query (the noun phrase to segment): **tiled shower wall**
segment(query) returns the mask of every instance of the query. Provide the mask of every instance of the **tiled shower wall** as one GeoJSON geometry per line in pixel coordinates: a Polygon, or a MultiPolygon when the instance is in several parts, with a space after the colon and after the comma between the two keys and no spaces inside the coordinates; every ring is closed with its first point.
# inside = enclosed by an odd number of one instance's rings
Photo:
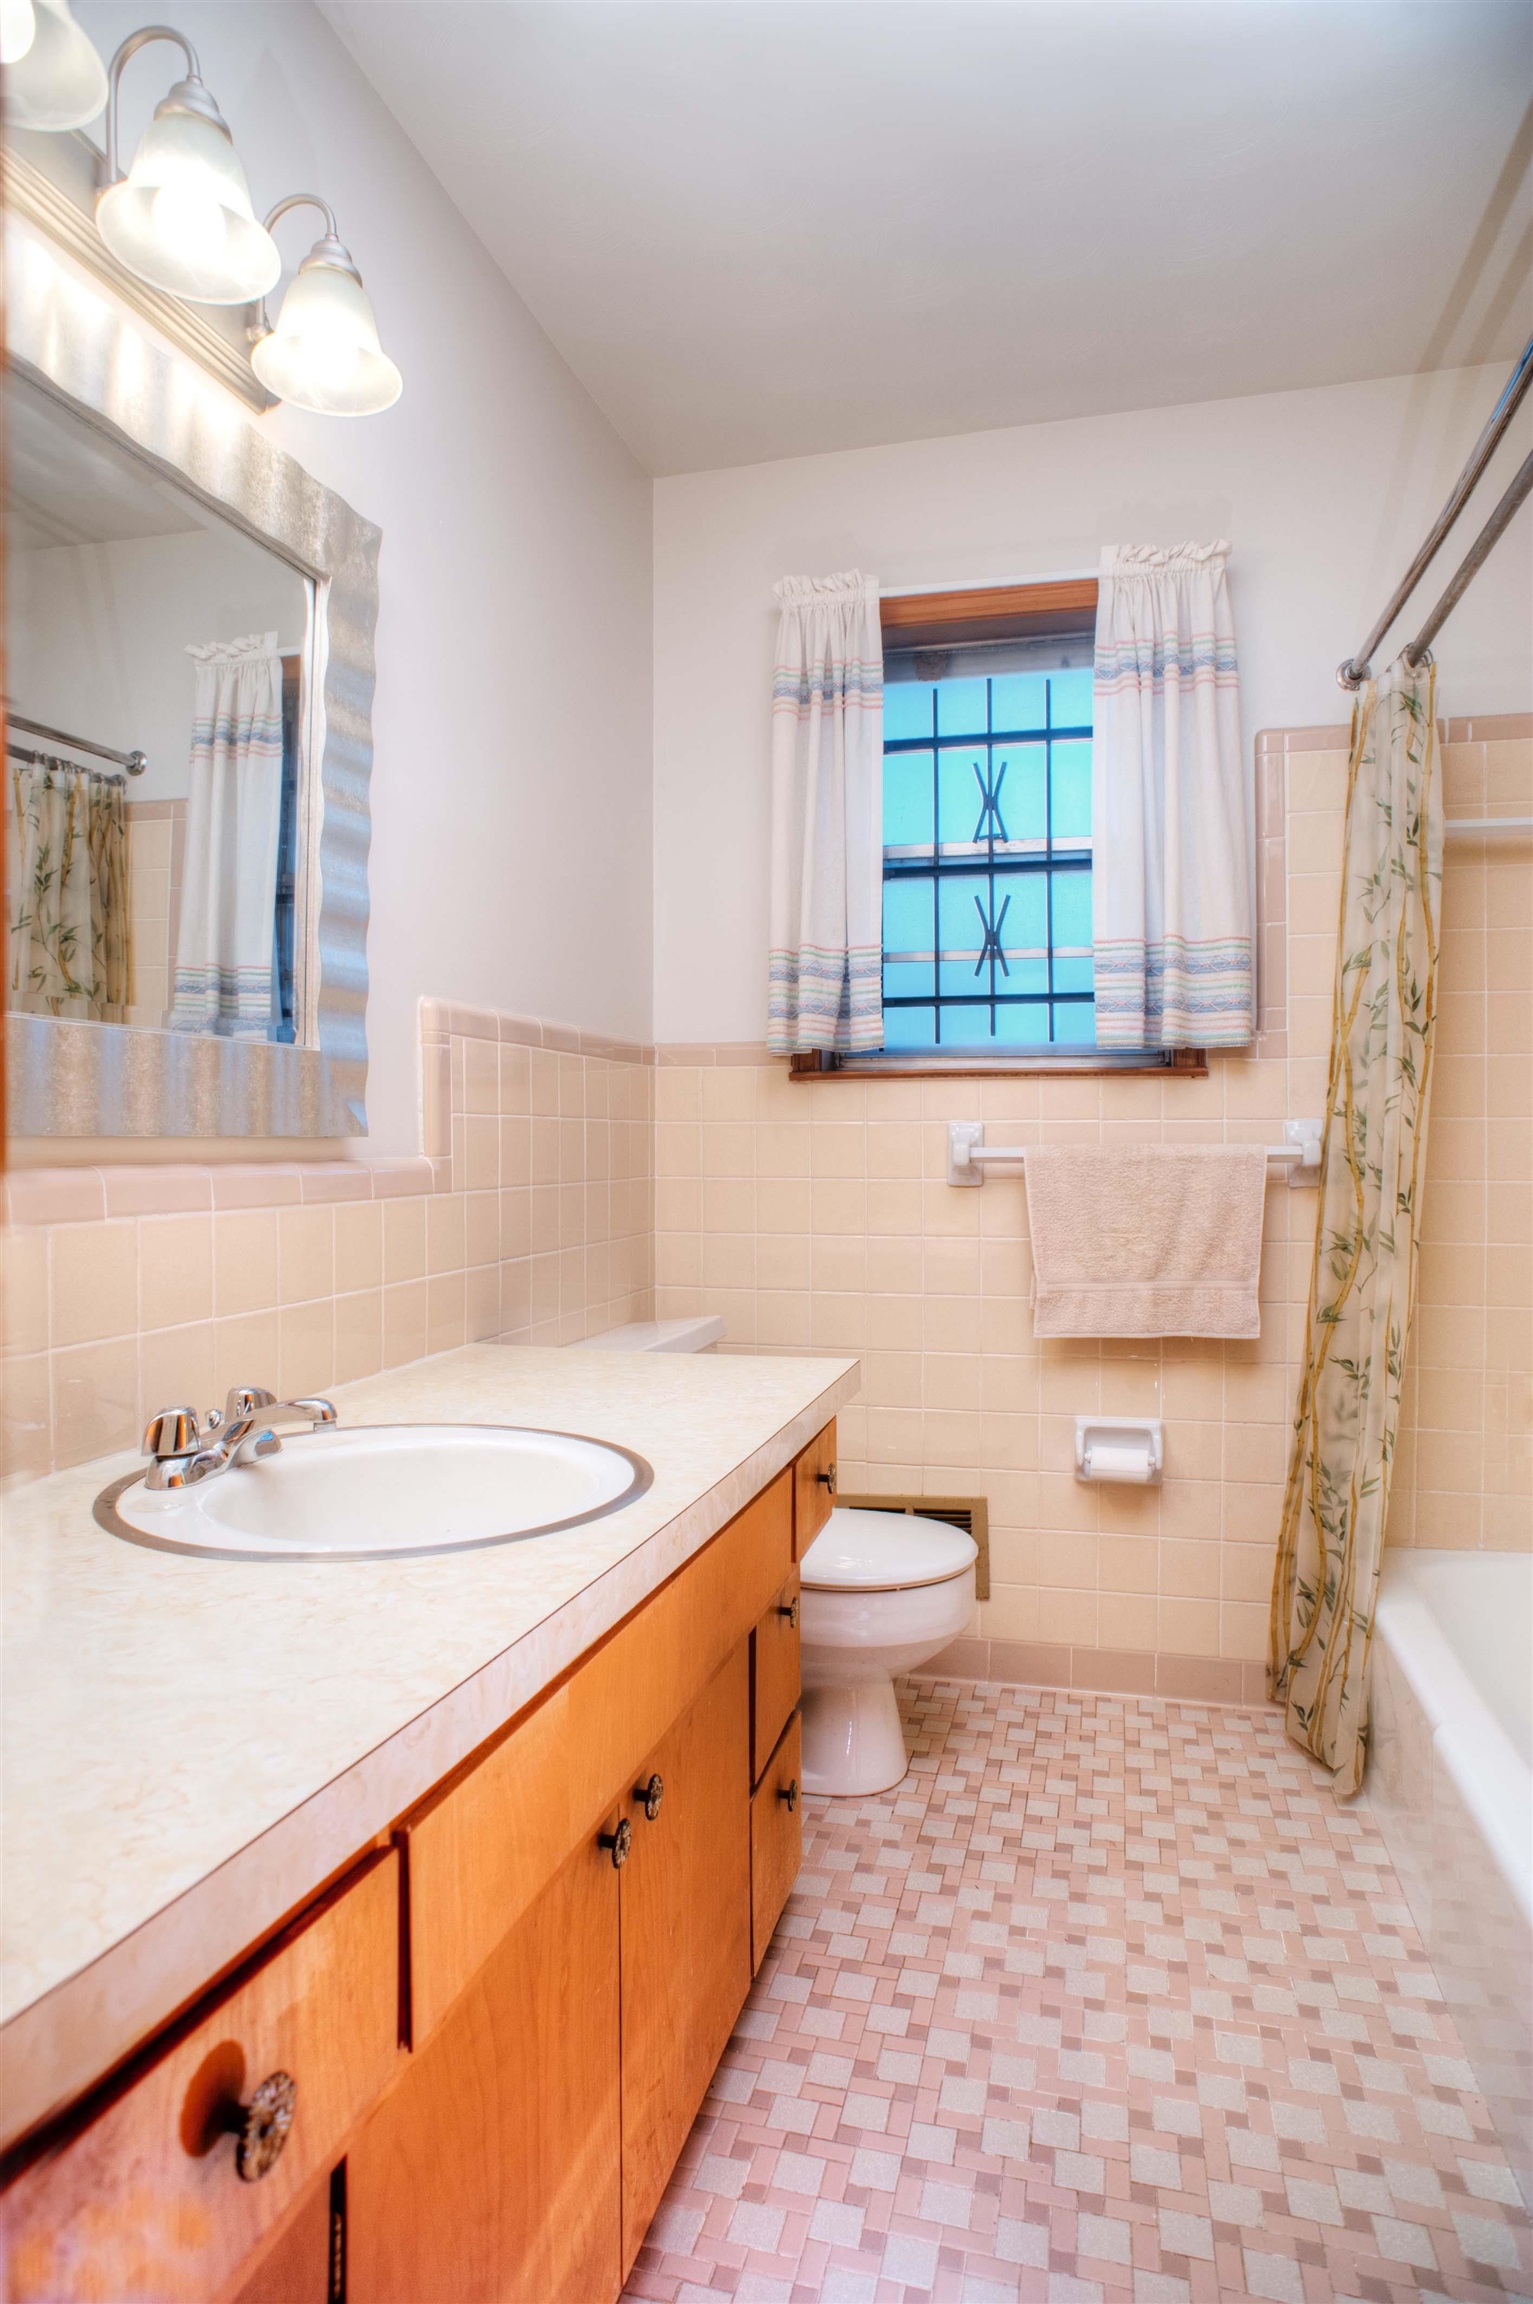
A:
{"type": "MultiPolygon", "coordinates": [[[[863,1398],[841,1416],[842,1484],[869,1492],[984,1493],[990,1502],[992,1596],[952,1668],[1172,1694],[1249,1698],[1260,1691],[1271,1573],[1313,1245],[1316,1194],[1274,1179],[1268,1191],[1259,1342],[1040,1343],[1032,1334],[1025,1186],[1015,1177],[960,1191],[944,1183],[947,1120],[984,1118],[990,1142],[1278,1141],[1286,1118],[1324,1109],[1347,754],[1345,729],[1309,729],[1262,738],[1263,1031],[1253,1055],[1213,1058],[1208,1079],[1080,1078],[793,1082],[758,1049],[663,1050],[657,1084],[657,1311],[722,1310],[736,1348],[854,1350],[864,1360],[863,1398]],[[1073,1417],[1093,1408],[1166,1418],[1168,1472],[1159,1490],[1083,1486],[1073,1478],[1073,1417]]],[[[1452,847],[1444,909],[1441,1064],[1430,1150],[1418,1341],[1391,1531],[1399,1541],[1531,1544],[1529,1041],[1533,897],[1525,842],[1452,847]]],[[[1452,723],[1443,760],[1448,807],[1457,814],[1526,813],[1533,802],[1533,739],[1521,722],[1452,723]]]]}
{"type": "Polygon", "coordinates": [[[170,1004],[181,875],[184,861],[187,802],[183,799],[126,803],[128,895],[131,942],[131,1003],[123,1021],[136,1026],[160,1028],[170,1004]]]}
{"type": "Polygon", "coordinates": [[[170,1402],[216,1403],[234,1383],[262,1382],[286,1395],[308,1393],[480,1338],[559,1344],[652,1312],[652,1050],[428,1001],[422,1008],[424,1156],[397,1162],[16,1171],[9,1178],[10,1227],[4,1237],[3,1466],[9,1478],[27,1478],[136,1442],[148,1413],[170,1402]]]}

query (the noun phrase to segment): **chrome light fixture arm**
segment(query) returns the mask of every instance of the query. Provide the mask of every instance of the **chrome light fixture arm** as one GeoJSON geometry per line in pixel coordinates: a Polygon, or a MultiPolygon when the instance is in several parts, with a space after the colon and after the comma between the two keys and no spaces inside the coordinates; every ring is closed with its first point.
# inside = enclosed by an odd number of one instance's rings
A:
{"type": "MultiPolygon", "coordinates": [[[[306,206],[318,210],[325,219],[326,232],[313,253],[323,252],[333,262],[338,255],[343,261],[344,267],[358,277],[354,263],[338,237],[338,226],[333,210],[324,199],[307,191],[287,196],[276,203],[263,220],[263,228],[270,234],[275,224],[290,211],[306,206]]],[[[258,303],[256,317],[246,329],[248,339],[253,345],[273,332],[266,300],[264,296],[258,303]]]]}
{"type": "Polygon", "coordinates": [[[124,172],[120,166],[119,125],[120,76],[127,63],[144,48],[157,41],[170,41],[179,46],[186,60],[187,72],[183,87],[192,86],[201,91],[208,108],[209,116],[222,122],[202,82],[197,54],[189,40],[175,28],[162,25],[144,26],[124,39],[114,54],[108,69],[108,94],[105,129],[105,154],[99,181],[103,189],[123,180],[124,172]]]}

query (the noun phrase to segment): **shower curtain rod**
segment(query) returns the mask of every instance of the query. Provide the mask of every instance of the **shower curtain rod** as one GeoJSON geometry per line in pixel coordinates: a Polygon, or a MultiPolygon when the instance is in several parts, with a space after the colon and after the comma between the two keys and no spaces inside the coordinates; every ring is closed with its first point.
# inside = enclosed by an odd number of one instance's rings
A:
{"type": "MultiPolygon", "coordinates": [[[[146,754],[139,750],[124,752],[103,745],[92,740],[82,739],[50,726],[11,713],[6,716],[8,729],[43,738],[109,761],[124,769],[130,777],[143,774],[147,766],[146,754]]],[[[24,757],[39,758],[34,754],[23,754],[24,757]]]]}
{"type": "Polygon", "coordinates": [[[1404,651],[1405,660],[1414,670],[1427,658],[1430,643],[1457,604],[1523,502],[1533,490],[1533,452],[1529,454],[1492,513],[1438,603],[1414,641],[1404,651]]]}
{"type": "MultiPolygon", "coordinates": [[[[1410,598],[1471,495],[1533,381],[1533,341],[1529,339],[1438,518],[1357,655],[1346,659],[1337,669],[1337,680],[1344,689],[1356,691],[1369,676],[1373,652],[1410,598]]],[[[1406,653],[1413,664],[1465,588],[1523,496],[1509,504],[1505,497],[1497,511],[1506,513],[1495,533],[1482,536],[1485,551],[1459,572],[1464,581],[1424,632],[1406,653]]]]}

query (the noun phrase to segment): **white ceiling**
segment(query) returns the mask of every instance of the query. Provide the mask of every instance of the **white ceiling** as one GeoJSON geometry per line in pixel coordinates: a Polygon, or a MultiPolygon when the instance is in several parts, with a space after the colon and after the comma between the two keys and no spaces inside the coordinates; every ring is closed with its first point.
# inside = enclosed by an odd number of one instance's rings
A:
{"type": "Polygon", "coordinates": [[[1513,354],[1529,326],[1526,109],[1533,72],[1533,11],[1520,0],[332,0],[324,10],[409,135],[577,374],[649,470],[668,473],[1063,417],[1370,377],[1513,354]]]}

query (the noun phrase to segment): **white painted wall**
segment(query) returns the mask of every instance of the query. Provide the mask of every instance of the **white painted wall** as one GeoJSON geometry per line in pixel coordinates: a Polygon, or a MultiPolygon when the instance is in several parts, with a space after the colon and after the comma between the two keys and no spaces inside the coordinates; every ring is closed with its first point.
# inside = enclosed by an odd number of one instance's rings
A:
{"type": "MultiPolygon", "coordinates": [[[[655,487],[655,1033],[661,1041],[759,1040],[764,1037],[772,584],[782,575],[859,567],[892,589],[1093,573],[1103,543],[1229,537],[1247,744],[1265,726],[1340,723],[1349,711],[1333,670],[1361,641],[1437,512],[1505,378],[1499,366],[973,434],[663,479],[655,487]]],[[[1438,643],[1440,706],[1449,715],[1527,710],[1533,703],[1533,509],[1526,506],[1438,643]]],[[[1497,492],[1528,447],[1531,410],[1492,469],[1497,492]]]]}
{"type": "MultiPolygon", "coordinates": [[[[230,124],[260,213],[291,191],[311,188],[330,200],[375,304],[383,340],[406,378],[403,399],[386,415],[348,422],[281,409],[257,421],[382,531],[369,946],[369,1109],[373,1150],[416,1148],[415,1000],[425,992],[627,1035],[648,1034],[651,990],[650,767],[650,482],[571,374],[322,18],[310,5],[258,0],[234,7],[192,0],[172,17],[198,48],[204,77],[230,124]]],[[[169,47],[136,58],[124,76],[127,150],[179,68],[169,47]]],[[[75,12],[105,54],[144,18],[142,7],[87,0],[75,12]]],[[[305,212],[277,227],[285,255],[296,265],[320,226],[305,212]]]]}
{"type": "Polygon", "coordinates": [[[149,765],[127,790],[133,802],[186,797],[188,790],[196,670],[187,645],[275,631],[279,646],[303,646],[309,585],[300,573],[235,530],[220,529],[12,553],[6,565],[10,703],[24,716],[123,750],[142,749],[149,765]]]}

